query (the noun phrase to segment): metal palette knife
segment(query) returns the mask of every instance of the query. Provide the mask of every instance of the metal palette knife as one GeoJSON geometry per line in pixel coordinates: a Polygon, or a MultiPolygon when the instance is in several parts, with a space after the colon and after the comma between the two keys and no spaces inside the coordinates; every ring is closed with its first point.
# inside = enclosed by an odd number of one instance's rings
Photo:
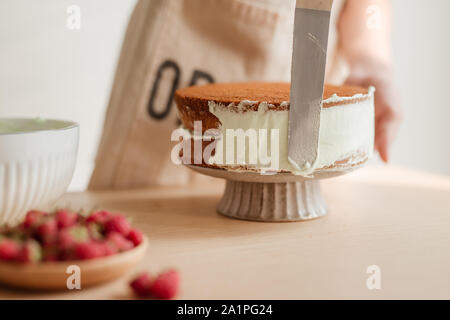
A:
{"type": "Polygon", "coordinates": [[[318,157],[318,150],[320,122],[324,85],[330,18],[333,0],[297,0],[295,16],[294,37],[290,99],[288,142],[288,152],[289,162],[297,169],[304,172],[312,169],[318,157]]]}

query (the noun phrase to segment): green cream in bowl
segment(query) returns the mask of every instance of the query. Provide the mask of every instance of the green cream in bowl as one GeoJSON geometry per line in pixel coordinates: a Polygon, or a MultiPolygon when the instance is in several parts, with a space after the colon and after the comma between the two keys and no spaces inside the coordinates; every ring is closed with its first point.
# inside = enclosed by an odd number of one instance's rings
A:
{"type": "Polygon", "coordinates": [[[67,129],[78,125],[74,122],[59,120],[50,120],[38,118],[28,119],[14,119],[0,118],[0,134],[26,133],[37,131],[60,130],[67,129]]]}

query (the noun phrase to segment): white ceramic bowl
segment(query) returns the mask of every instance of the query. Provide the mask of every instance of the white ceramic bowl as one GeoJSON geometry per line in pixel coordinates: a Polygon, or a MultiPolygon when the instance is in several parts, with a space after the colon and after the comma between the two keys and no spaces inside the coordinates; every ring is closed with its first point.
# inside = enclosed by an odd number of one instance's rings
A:
{"type": "Polygon", "coordinates": [[[67,189],[71,181],[75,166],[78,148],[79,126],[75,122],[56,120],[26,119],[0,119],[0,225],[16,223],[22,219],[28,210],[33,209],[48,210],[67,189]]]}

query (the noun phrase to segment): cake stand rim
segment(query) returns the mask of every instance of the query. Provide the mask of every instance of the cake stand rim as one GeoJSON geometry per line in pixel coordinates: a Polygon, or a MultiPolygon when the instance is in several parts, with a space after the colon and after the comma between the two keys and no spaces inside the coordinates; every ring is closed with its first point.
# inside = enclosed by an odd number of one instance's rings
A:
{"type": "Polygon", "coordinates": [[[315,172],[312,177],[306,177],[289,173],[278,173],[270,175],[264,175],[256,172],[240,171],[233,171],[220,168],[213,168],[196,165],[185,164],[185,166],[194,171],[211,177],[243,182],[258,183],[290,183],[328,179],[341,176],[352,172],[364,166],[366,162],[364,162],[357,165],[339,170],[320,170],[315,172]]]}

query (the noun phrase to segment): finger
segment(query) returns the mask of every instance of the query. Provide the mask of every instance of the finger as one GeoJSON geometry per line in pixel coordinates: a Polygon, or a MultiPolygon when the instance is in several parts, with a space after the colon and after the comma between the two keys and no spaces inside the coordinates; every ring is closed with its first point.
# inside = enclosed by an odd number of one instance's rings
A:
{"type": "Polygon", "coordinates": [[[389,149],[390,151],[391,142],[388,137],[386,130],[381,130],[377,132],[375,145],[378,152],[383,162],[388,163],[389,161],[390,154],[389,149]]]}
{"type": "Polygon", "coordinates": [[[394,117],[389,113],[377,120],[376,127],[375,142],[375,146],[382,160],[386,163],[388,163],[390,158],[390,153],[391,147],[397,135],[399,127],[400,122],[400,118],[395,116],[394,117]]]}

